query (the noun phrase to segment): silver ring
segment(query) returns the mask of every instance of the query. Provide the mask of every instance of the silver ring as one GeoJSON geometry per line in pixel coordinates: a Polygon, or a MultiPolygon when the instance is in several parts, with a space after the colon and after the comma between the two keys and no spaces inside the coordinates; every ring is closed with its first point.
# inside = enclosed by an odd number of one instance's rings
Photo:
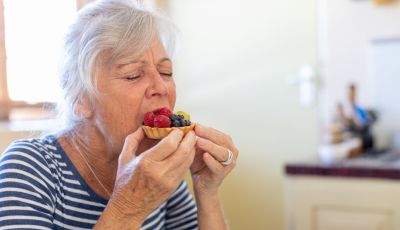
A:
{"type": "Polygon", "coordinates": [[[228,150],[228,156],[227,160],[220,162],[222,165],[226,166],[231,164],[233,160],[233,155],[232,150],[231,152],[228,148],[227,152],[228,150]]]}

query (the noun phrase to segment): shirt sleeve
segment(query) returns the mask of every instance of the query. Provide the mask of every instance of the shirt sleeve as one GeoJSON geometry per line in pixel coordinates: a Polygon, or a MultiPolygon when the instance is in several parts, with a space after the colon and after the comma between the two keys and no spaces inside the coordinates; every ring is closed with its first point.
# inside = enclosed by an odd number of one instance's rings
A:
{"type": "Polygon", "coordinates": [[[173,195],[168,199],[166,207],[166,220],[165,224],[166,229],[182,230],[191,229],[198,229],[197,218],[197,207],[191,194],[188,189],[187,184],[184,180],[180,185],[173,195]]]}
{"type": "Polygon", "coordinates": [[[0,157],[0,229],[52,229],[53,215],[55,199],[54,194],[55,186],[52,182],[52,174],[49,166],[40,150],[28,141],[24,142],[20,141],[12,144],[0,157]]]}

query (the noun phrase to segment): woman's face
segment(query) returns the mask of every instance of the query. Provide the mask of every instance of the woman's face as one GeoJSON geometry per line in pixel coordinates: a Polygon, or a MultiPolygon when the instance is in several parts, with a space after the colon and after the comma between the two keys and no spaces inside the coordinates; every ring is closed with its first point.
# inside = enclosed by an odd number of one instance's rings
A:
{"type": "Polygon", "coordinates": [[[120,151],[126,136],[134,131],[142,125],[145,112],[153,111],[160,108],[165,107],[173,110],[176,99],[176,92],[175,83],[173,77],[172,63],[159,40],[155,40],[149,49],[144,52],[137,60],[133,60],[131,63],[120,65],[116,64],[111,66],[111,68],[103,68],[98,79],[98,85],[100,96],[94,105],[93,118],[93,122],[100,133],[112,144],[115,151],[120,151]]]}

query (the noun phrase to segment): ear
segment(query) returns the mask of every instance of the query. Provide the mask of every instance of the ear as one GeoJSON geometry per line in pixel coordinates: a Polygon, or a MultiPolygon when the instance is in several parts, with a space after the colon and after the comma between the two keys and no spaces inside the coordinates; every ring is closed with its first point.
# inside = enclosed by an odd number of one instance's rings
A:
{"type": "Polygon", "coordinates": [[[75,113],[78,117],[80,117],[84,119],[88,119],[92,117],[93,115],[93,111],[90,103],[88,99],[86,98],[81,98],[76,102],[75,113]]]}

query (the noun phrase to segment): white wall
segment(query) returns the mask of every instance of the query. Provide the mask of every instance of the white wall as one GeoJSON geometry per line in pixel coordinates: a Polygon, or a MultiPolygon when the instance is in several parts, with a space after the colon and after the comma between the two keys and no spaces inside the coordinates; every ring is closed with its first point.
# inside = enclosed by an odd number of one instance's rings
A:
{"type": "Polygon", "coordinates": [[[387,40],[375,42],[371,45],[370,56],[371,61],[369,66],[370,72],[369,78],[367,82],[371,105],[378,111],[379,118],[373,129],[375,136],[377,148],[387,148],[389,147],[400,151],[400,124],[399,120],[400,114],[400,105],[398,101],[400,98],[400,37],[395,40],[387,40]]]}
{"type": "Polygon", "coordinates": [[[365,106],[370,107],[372,103],[368,85],[370,50],[369,48],[372,41],[376,40],[396,38],[400,38],[400,1],[396,0],[391,4],[379,6],[373,4],[373,1],[339,0],[320,0],[319,17],[320,22],[319,33],[319,47],[321,68],[321,72],[323,76],[322,85],[322,94],[321,113],[322,121],[326,122],[330,120],[337,102],[347,102],[347,87],[349,83],[353,82],[357,84],[358,88],[358,101],[365,106]]]}

